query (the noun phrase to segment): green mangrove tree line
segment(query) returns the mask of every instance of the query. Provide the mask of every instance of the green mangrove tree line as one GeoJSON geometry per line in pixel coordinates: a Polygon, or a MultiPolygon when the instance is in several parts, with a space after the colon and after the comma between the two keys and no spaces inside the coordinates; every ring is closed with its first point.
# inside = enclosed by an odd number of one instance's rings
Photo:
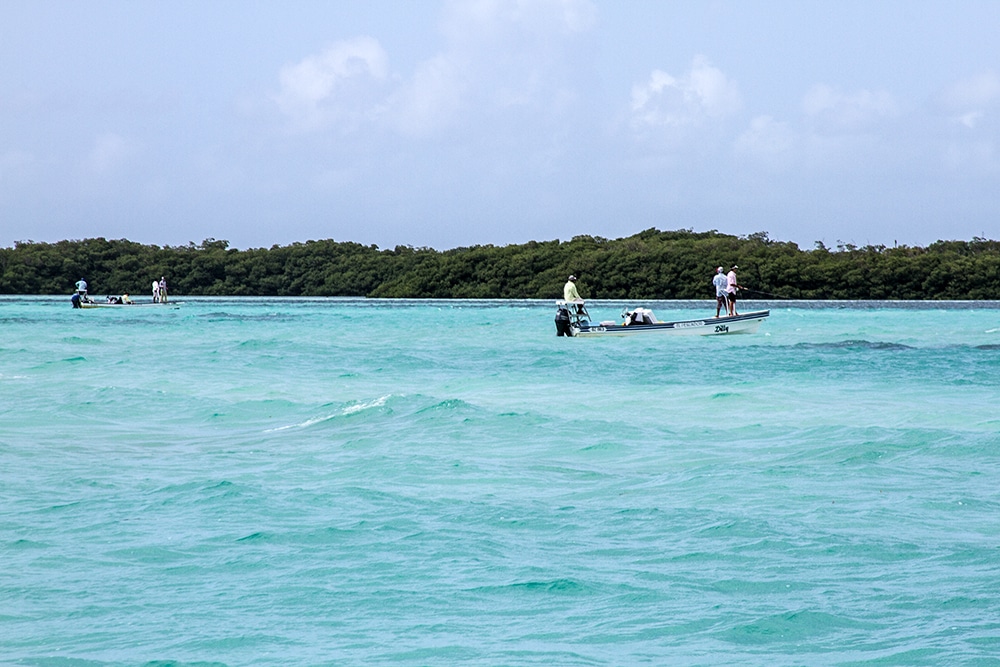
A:
{"type": "Polygon", "coordinates": [[[245,250],[230,248],[228,241],[211,239],[179,247],[146,245],[130,241],[99,238],[48,243],[22,242],[0,250],[0,294],[58,294],[71,292],[75,281],[85,277],[93,294],[146,294],[153,279],[166,276],[172,295],[341,296],[420,298],[558,298],[569,273],[578,275],[581,292],[586,298],[627,299],[700,299],[714,296],[710,282],[716,265],[740,264],[740,283],[762,294],[813,299],[996,299],[1000,292],[1000,242],[977,237],[970,241],[939,241],[927,247],[840,246],[801,249],[794,243],[771,240],[764,231],[744,236],[686,230],[666,231],[650,229],[619,240],[588,236],[503,246],[484,245],[443,250],[398,246],[390,250],[356,243],[322,240],[245,250]]]}

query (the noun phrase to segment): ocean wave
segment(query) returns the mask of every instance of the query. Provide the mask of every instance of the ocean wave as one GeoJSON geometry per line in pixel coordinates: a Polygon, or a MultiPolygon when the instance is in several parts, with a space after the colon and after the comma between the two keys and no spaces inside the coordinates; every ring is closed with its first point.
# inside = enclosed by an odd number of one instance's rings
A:
{"type": "Polygon", "coordinates": [[[342,412],[345,415],[353,414],[370,409],[384,406],[391,396],[390,393],[372,401],[359,403],[345,407],[342,412]]]}
{"type": "Polygon", "coordinates": [[[77,356],[67,357],[59,360],[44,362],[41,367],[55,366],[63,364],[75,364],[88,361],[87,360],[86,356],[77,356]]]}
{"type": "Polygon", "coordinates": [[[900,343],[881,341],[870,341],[862,339],[849,339],[851,340],[817,343],[798,343],[794,347],[802,349],[857,349],[883,351],[910,350],[917,349],[911,346],[900,343]]]}
{"type": "Polygon", "coordinates": [[[476,587],[470,592],[485,593],[531,592],[562,594],[578,594],[588,591],[587,586],[573,579],[562,578],[558,579],[517,582],[505,585],[476,587]]]}
{"type": "Polygon", "coordinates": [[[797,611],[761,617],[749,623],[741,623],[723,632],[726,641],[739,645],[772,645],[776,642],[791,643],[821,636],[837,634],[852,630],[867,628],[869,624],[863,623],[842,615],[805,610],[797,611]]]}
{"type": "Polygon", "coordinates": [[[345,406],[336,411],[331,413],[310,418],[298,423],[267,429],[263,432],[276,432],[294,429],[302,429],[333,420],[342,417],[353,415],[373,409],[384,407],[392,396],[390,393],[379,398],[370,401],[353,403],[345,406]]]}
{"type": "Polygon", "coordinates": [[[236,313],[221,311],[215,311],[197,315],[197,318],[211,322],[222,321],[247,322],[289,322],[302,320],[302,316],[288,313],[276,313],[254,314],[236,313]]]}
{"type": "Polygon", "coordinates": [[[470,404],[460,399],[447,399],[417,410],[418,414],[422,413],[442,411],[457,411],[467,409],[472,407],[470,404]]]}

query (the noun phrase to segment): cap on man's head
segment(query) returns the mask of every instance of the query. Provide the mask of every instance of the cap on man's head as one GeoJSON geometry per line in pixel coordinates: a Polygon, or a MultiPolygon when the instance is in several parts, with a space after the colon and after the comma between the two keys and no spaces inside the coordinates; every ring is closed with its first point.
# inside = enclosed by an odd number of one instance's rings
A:
{"type": "Polygon", "coordinates": [[[575,281],[577,279],[575,275],[570,275],[568,279],[571,281],[575,281]]]}
{"type": "Polygon", "coordinates": [[[739,268],[738,266],[734,264],[731,268],[733,270],[735,270],[739,268]]]}

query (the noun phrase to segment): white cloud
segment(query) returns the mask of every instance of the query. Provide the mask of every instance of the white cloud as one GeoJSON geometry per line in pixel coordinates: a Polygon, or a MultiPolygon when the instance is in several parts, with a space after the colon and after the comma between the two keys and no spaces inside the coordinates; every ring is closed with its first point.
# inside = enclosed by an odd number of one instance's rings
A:
{"type": "MultiPolygon", "coordinates": [[[[577,38],[596,24],[596,8],[585,0],[455,0],[447,4],[441,23],[448,44],[433,67],[440,72],[444,62],[453,74],[463,101],[476,108],[469,110],[473,113],[493,114],[516,108],[528,110],[538,118],[566,110],[565,102],[576,99],[572,82],[583,67],[574,53],[577,38]]],[[[444,107],[453,106],[452,91],[438,89],[446,96],[444,107]]]]}
{"type": "Polygon", "coordinates": [[[980,111],[969,111],[971,112],[964,113],[954,117],[954,120],[958,123],[970,129],[974,129],[984,117],[984,112],[980,111]]]}
{"type": "Polygon", "coordinates": [[[567,101],[578,99],[563,78],[578,66],[565,50],[571,36],[587,30],[596,22],[596,8],[587,0],[454,0],[446,3],[441,23],[445,43],[438,53],[415,64],[412,75],[390,73],[389,55],[373,37],[358,37],[337,42],[322,51],[280,70],[280,91],[273,100],[295,130],[306,132],[320,131],[335,127],[344,133],[379,126],[409,137],[422,137],[462,123],[498,121],[509,108],[520,107],[540,117],[538,112],[557,114],[565,111],[567,101]]]}
{"type": "Polygon", "coordinates": [[[337,121],[356,121],[359,114],[372,113],[373,107],[370,98],[370,86],[388,77],[388,56],[377,40],[370,37],[357,37],[353,39],[336,42],[319,53],[308,57],[298,63],[284,67],[280,73],[281,89],[275,99],[281,111],[291,119],[297,129],[306,130],[318,129],[337,121]]]}
{"type": "Polygon", "coordinates": [[[661,70],[653,70],[646,82],[632,86],[631,109],[634,123],[641,126],[662,127],[676,127],[703,123],[707,119],[718,119],[729,116],[740,110],[742,103],[738,87],[703,56],[696,56],[687,74],[677,78],[661,70]]]}
{"type": "Polygon", "coordinates": [[[898,107],[892,95],[884,91],[861,90],[850,93],[844,93],[828,85],[820,84],[810,89],[803,98],[802,105],[803,110],[817,128],[831,132],[848,132],[865,131],[882,120],[897,117],[898,107]]]}

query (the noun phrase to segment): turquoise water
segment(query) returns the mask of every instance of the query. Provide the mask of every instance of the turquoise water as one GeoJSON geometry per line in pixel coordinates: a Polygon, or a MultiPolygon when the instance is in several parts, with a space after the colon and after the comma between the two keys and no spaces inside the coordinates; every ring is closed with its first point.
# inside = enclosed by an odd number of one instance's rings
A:
{"type": "MultiPolygon", "coordinates": [[[[180,309],[71,310],[67,298],[0,297],[0,664],[79,667],[148,664],[303,665],[1000,665],[1000,309],[997,304],[814,304],[771,302],[772,315],[755,335],[703,338],[557,339],[551,302],[377,301],[342,299],[185,299],[180,309]]],[[[660,320],[714,314],[714,303],[651,302],[660,320]]],[[[626,303],[594,303],[596,319],[614,319],[626,303]]]]}

